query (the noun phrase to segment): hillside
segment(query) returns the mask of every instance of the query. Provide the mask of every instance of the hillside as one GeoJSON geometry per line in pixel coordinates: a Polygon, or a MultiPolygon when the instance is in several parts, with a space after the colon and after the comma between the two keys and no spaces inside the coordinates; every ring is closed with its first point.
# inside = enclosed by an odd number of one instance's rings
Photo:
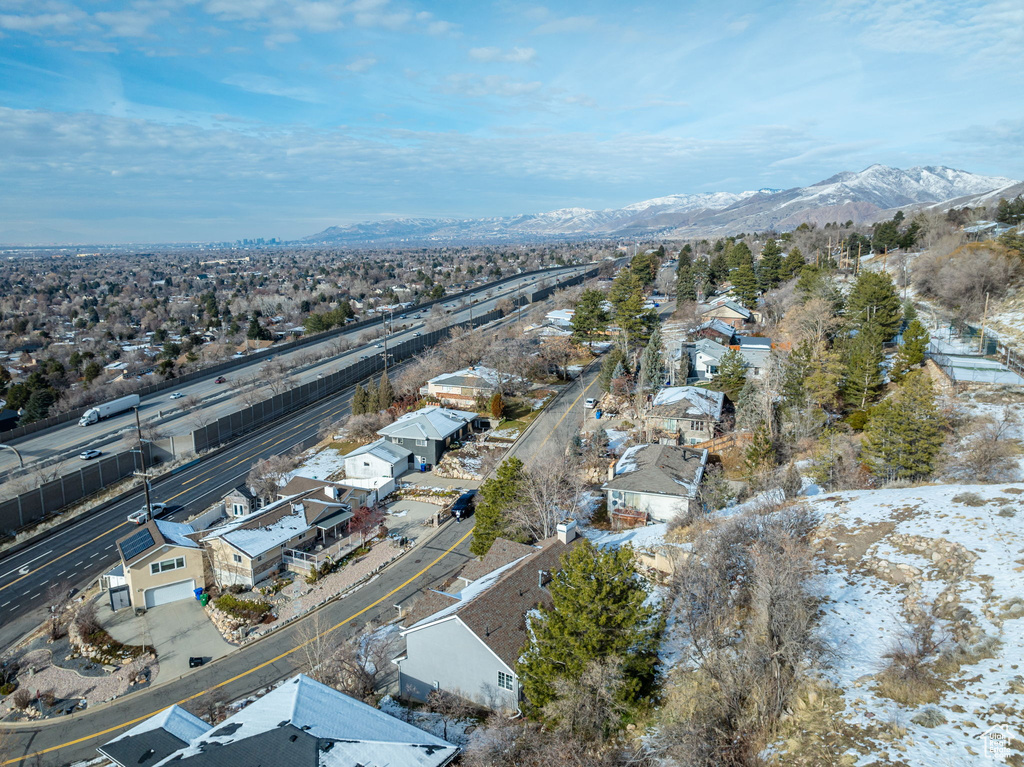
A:
{"type": "Polygon", "coordinates": [[[1018,182],[1008,178],[984,176],[941,166],[916,167],[905,170],[875,164],[860,172],[843,172],[809,186],[785,190],[771,189],[733,193],[676,194],[630,204],[618,209],[592,210],[581,208],[564,208],[544,213],[477,219],[439,218],[404,218],[331,227],[304,239],[308,242],[331,244],[531,241],[562,239],[592,239],[643,236],[680,237],[703,236],[771,229],[788,230],[806,221],[822,224],[832,221],[866,223],[890,217],[895,209],[939,205],[951,200],[964,201],[983,197],[996,199],[1018,182]]]}

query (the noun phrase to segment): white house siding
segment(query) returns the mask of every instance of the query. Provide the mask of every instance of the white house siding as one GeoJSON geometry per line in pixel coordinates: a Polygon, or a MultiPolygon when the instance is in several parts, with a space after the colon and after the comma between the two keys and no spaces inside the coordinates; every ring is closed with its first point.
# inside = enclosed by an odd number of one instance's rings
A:
{"type": "Polygon", "coordinates": [[[344,463],[346,478],[367,479],[382,477],[395,477],[394,464],[367,452],[354,456],[345,459],[344,463]]]}
{"type": "Polygon", "coordinates": [[[609,489],[607,498],[609,511],[619,508],[628,508],[648,513],[653,522],[669,522],[679,513],[688,509],[689,505],[689,499],[685,497],[673,496],[609,489]]]}
{"type": "Polygon", "coordinates": [[[439,689],[454,693],[494,710],[515,710],[518,705],[518,679],[514,684],[515,692],[498,688],[498,671],[508,674],[514,673],[471,631],[455,616],[405,634],[408,657],[400,661],[400,694],[407,699],[426,701],[432,690],[439,689]]]}

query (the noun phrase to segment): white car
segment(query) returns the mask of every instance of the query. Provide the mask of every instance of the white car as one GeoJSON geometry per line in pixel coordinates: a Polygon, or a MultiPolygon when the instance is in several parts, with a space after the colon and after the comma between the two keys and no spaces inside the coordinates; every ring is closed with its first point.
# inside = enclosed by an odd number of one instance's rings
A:
{"type": "Polygon", "coordinates": [[[184,397],[184,394],[180,392],[176,392],[172,394],[168,398],[172,400],[176,400],[184,397]]]}
{"type": "Polygon", "coordinates": [[[83,460],[88,460],[100,457],[103,453],[99,450],[94,449],[90,449],[80,453],[79,458],[83,460]]]}
{"type": "MultiPolygon", "coordinates": [[[[127,520],[137,525],[141,525],[146,522],[148,515],[146,508],[144,507],[139,510],[128,515],[127,520]]],[[[167,503],[151,503],[151,506],[154,518],[167,507],[167,503]]]]}
{"type": "Polygon", "coordinates": [[[597,399],[593,398],[587,398],[584,403],[584,407],[588,409],[594,409],[597,405],[597,399]]]}

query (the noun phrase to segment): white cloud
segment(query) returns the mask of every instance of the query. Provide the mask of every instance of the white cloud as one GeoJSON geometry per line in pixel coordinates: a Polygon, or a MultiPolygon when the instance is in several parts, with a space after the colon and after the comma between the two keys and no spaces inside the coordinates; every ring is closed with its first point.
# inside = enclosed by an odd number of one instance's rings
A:
{"type": "Polygon", "coordinates": [[[357,73],[362,73],[367,71],[377,64],[377,59],[370,57],[362,57],[354,60],[345,65],[345,69],[350,72],[357,73]]]}
{"type": "Polygon", "coordinates": [[[273,77],[257,74],[238,74],[222,79],[224,84],[233,86],[252,93],[267,95],[312,103],[321,103],[321,99],[309,88],[288,85],[273,77]]]}
{"type": "Polygon", "coordinates": [[[530,82],[517,81],[503,75],[496,75],[480,76],[472,74],[451,74],[446,79],[448,92],[470,97],[488,97],[492,96],[507,97],[516,97],[534,94],[540,91],[543,87],[542,83],[536,81],[530,82]]]}
{"type": "Polygon", "coordinates": [[[469,57],[481,62],[496,62],[527,63],[533,61],[536,56],[536,50],[532,48],[526,48],[514,47],[509,50],[504,50],[497,47],[481,47],[469,49],[469,57]]]}
{"type": "Polygon", "coordinates": [[[597,18],[593,16],[575,16],[558,19],[553,19],[545,21],[538,26],[533,31],[534,34],[566,34],[577,33],[590,30],[597,24],[597,18]]]}

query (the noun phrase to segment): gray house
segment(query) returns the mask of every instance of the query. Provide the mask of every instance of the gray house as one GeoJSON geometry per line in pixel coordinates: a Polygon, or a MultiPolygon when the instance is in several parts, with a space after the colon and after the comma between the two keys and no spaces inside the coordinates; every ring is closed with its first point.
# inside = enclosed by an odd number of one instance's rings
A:
{"type": "Polygon", "coordinates": [[[481,427],[481,420],[478,414],[435,406],[430,406],[401,415],[396,421],[376,432],[389,442],[405,447],[413,453],[415,465],[426,464],[435,465],[453,441],[460,440],[477,428],[481,427]]]}
{"type": "MultiPolygon", "coordinates": [[[[559,570],[562,556],[576,544],[576,522],[558,524],[558,535],[534,548],[499,540],[493,545],[498,548],[490,563],[509,560],[489,573],[478,576],[457,594],[426,592],[406,621],[409,626],[402,633],[406,641],[406,653],[398,659],[400,695],[408,699],[425,701],[433,690],[445,690],[494,710],[513,711],[518,708],[522,690],[514,669],[527,639],[526,614],[540,605],[550,608],[552,603],[547,587],[552,572],[559,570]]],[[[480,568],[471,562],[474,577],[480,568]]]]}
{"type": "Polygon", "coordinates": [[[609,467],[609,477],[602,487],[606,494],[609,513],[614,520],[625,525],[644,524],[648,522],[669,522],[677,515],[699,510],[698,490],[707,465],[708,449],[695,450],[682,446],[651,444],[629,446],[618,462],[609,467]]]}

